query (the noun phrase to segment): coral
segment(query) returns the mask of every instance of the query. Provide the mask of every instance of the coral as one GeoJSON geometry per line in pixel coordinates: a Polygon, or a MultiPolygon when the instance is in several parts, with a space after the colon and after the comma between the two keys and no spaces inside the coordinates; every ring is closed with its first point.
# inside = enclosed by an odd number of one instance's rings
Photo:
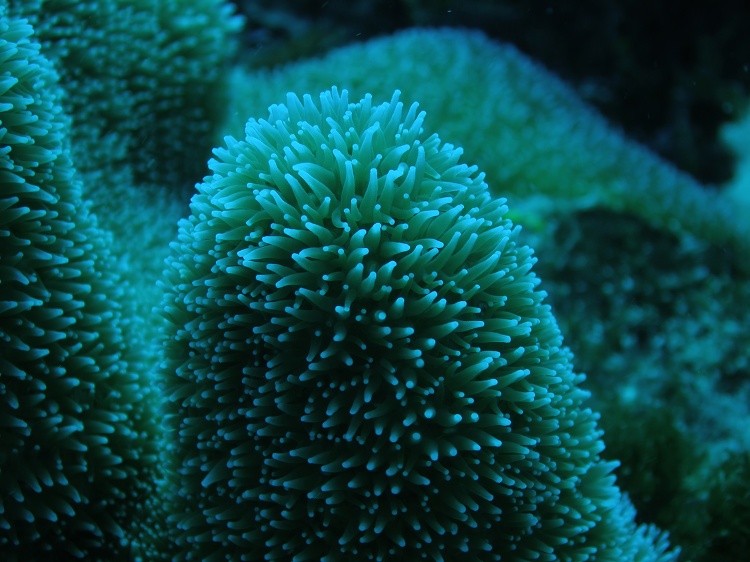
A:
{"type": "Polygon", "coordinates": [[[8,0],[10,13],[29,18],[44,52],[59,73],[63,92],[59,101],[65,113],[74,117],[70,130],[71,153],[81,180],[85,199],[90,202],[102,228],[110,233],[108,248],[116,260],[126,298],[125,320],[129,325],[132,370],[142,373],[152,372],[158,357],[160,323],[153,318],[152,310],[162,298],[155,281],[160,278],[178,217],[183,216],[195,178],[200,177],[211,148],[211,132],[223,103],[216,84],[234,52],[234,35],[242,21],[233,16],[229,5],[221,0],[98,0],[87,2],[67,0],[8,0]]]}
{"type": "Polygon", "coordinates": [[[679,237],[650,227],[637,217],[595,210],[567,215],[538,238],[539,271],[564,334],[576,357],[578,368],[590,374],[588,385],[594,397],[591,405],[601,411],[608,456],[624,463],[617,480],[632,498],[640,517],[671,530],[671,539],[684,546],[687,559],[698,561],[743,559],[712,557],[705,545],[742,541],[742,533],[727,539],[727,529],[739,530],[739,525],[720,526],[719,521],[743,518],[741,510],[723,512],[712,507],[709,491],[718,488],[729,459],[750,451],[750,350],[746,344],[750,312],[743,304],[750,298],[750,280],[736,269],[723,250],[691,237],[679,237]]]}
{"type": "MultiPolygon", "coordinates": [[[[577,99],[570,89],[512,48],[491,42],[478,33],[450,30],[408,30],[395,35],[339,49],[319,58],[268,70],[236,70],[230,82],[237,91],[233,115],[256,111],[290,88],[312,91],[334,84],[383,96],[394,88],[402,89],[406,100],[418,100],[431,116],[432,127],[443,137],[464,147],[486,173],[490,188],[510,200],[513,219],[526,227],[521,235],[542,256],[539,271],[580,369],[590,374],[588,385],[617,445],[612,458],[638,459],[660,446],[660,408],[674,413],[676,430],[687,443],[672,459],[682,467],[680,482],[668,481],[668,475],[659,471],[653,484],[672,495],[661,502],[644,502],[648,494],[643,480],[629,480],[637,507],[644,510],[644,520],[666,522],[680,538],[709,544],[718,540],[713,526],[688,523],[694,511],[708,509],[705,494],[697,494],[693,481],[702,477],[707,489],[714,487],[720,466],[730,456],[747,450],[750,424],[747,337],[750,316],[743,305],[750,294],[747,256],[750,224],[742,198],[743,172],[725,194],[705,188],[621,135],[577,99]],[[631,431],[645,437],[639,444],[626,438],[631,431]]],[[[741,130],[737,127],[732,144],[743,154],[741,130]]],[[[227,128],[237,130],[240,122],[231,117],[227,128]]]]}
{"type": "MultiPolygon", "coordinates": [[[[98,0],[83,2],[75,0],[8,0],[10,14],[29,19],[46,54],[56,66],[66,95],[61,101],[65,112],[76,117],[73,127],[73,154],[82,172],[98,171],[100,180],[107,181],[104,172],[116,164],[127,163],[132,167],[136,182],[157,181],[191,187],[193,179],[201,173],[210,149],[202,140],[211,132],[211,124],[217,118],[218,96],[215,85],[234,50],[233,33],[239,29],[241,21],[231,15],[231,7],[222,0],[98,0]]],[[[89,181],[88,190],[96,189],[95,182],[89,181]]],[[[102,196],[99,205],[107,203],[106,196],[102,196]]]]}
{"type": "Polygon", "coordinates": [[[0,0],[2,89],[0,165],[0,420],[0,550],[12,560],[50,558],[161,560],[198,557],[215,560],[248,544],[248,556],[285,558],[291,548],[352,558],[354,550],[386,559],[402,540],[416,558],[459,558],[439,551],[493,545],[474,558],[523,558],[646,560],[674,558],[658,528],[634,525],[635,510],[614,485],[614,458],[623,458],[617,482],[631,494],[640,521],[665,526],[690,560],[741,559],[747,526],[748,350],[747,276],[748,224],[735,187],[723,194],[707,190],[614,130],[561,82],[514,49],[467,31],[412,30],[332,52],[321,58],[270,70],[238,69],[226,76],[240,22],[222,0],[30,0],[0,0]],[[172,247],[178,219],[188,213],[189,191],[216,143],[216,156],[172,247]],[[326,93],[324,107],[301,95],[332,87],[349,88],[360,104],[326,93]],[[485,327],[511,308],[521,320],[503,323],[509,343],[485,327]],[[450,148],[430,136],[436,131],[485,171],[487,183],[450,148]],[[288,382],[279,373],[309,363],[327,368],[288,382]],[[502,307],[482,309],[478,301],[500,289],[512,289],[502,307]],[[312,153],[344,165],[324,173],[302,161],[312,153]],[[323,232],[337,232],[342,257],[322,251],[323,232]],[[246,118],[263,115],[289,91],[299,92],[271,110],[274,121],[252,121],[245,139],[246,118]],[[255,487],[238,496],[238,487],[254,478],[279,493],[269,498],[255,487]],[[356,206],[315,178],[354,188],[356,206]],[[479,262],[502,234],[501,261],[479,262]],[[333,150],[306,151],[304,142],[317,135],[333,150]],[[424,189],[439,176],[453,179],[442,194],[424,189]],[[415,503],[426,527],[396,510],[415,503]],[[575,371],[548,305],[577,357],[575,371]],[[319,131],[283,121],[291,115],[318,123],[319,131]],[[483,267],[487,287],[475,287],[466,279],[483,267]],[[602,412],[608,450],[604,450],[597,418],[588,408],[602,412]],[[399,316],[399,290],[414,314],[399,316]],[[421,255],[409,235],[424,229],[421,255]],[[486,415],[503,424],[475,431],[486,415]],[[388,374],[379,384],[364,375],[376,369],[388,374]],[[407,200],[387,195],[412,184],[407,200]],[[429,113],[428,121],[409,107],[415,100],[429,113]],[[240,516],[230,497],[253,508],[240,516]],[[306,523],[306,534],[297,533],[288,518],[306,523]],[[376,189],[367,189],[372,173],[383,173],[376,189]],[[417,333],[437,331],[433,347],[417,333]],[[331,546],[323,527],[340,531],[331,546]],[[248,530],[257,516],[273,523],[248,530]],[[399,88],[402,101],[381,105],[399,88]],[[351,130],[333,131],[356,114],[351,130]],[[227,131],[241,140],[213,140],[227,131]],[[540,423],[549,433],[531,440],[540,423]],[[338,453],[355,451],[338,465],[338,453]]]}
{"type": "Polygon", "coordinates": [[[738,161],[734,177],[724,185],[724,194],[732,204],[738,206],[745,215],[750,215],[750,112],[746,106],[743,116],[735,122],[725,125],[721,131],[722,140],[735,155],[738,161]]]}
{"type": "Polygon", "coordinates": [[[491,198],[481,173],[460,161],[461,151],[424,132],[422,113],[397,99],[377,106],[369,96],[354,104],[334,89],[315,100],[288,95],[286,105],[272,105],[268,119],[248,122],[242,141],[229,137],[209,165],[212,171],[191,201],[191,217],[182,221],[167,275],[164,313],[170,323],[163,375],[171,404],[168,423],[176,447],[174,460],[181,498],[174,519],[186,559],[453,560],[465,555],[470,560],[671,560],[664,539],[632,523],[632,514],[609,474],[615,465],[603,461],[595,413],[581,405],[586,396],[534,274],[532,250],[517,243],[518,230],[504,217],[504,200],[491,198]]]}
{"type": "Polygon", "coordinates": [[[8,17],[0,5],[1,126],[0,185],[0,343],[0,409],[2,431],[0,435],[0,549],[9,561],[55,557],[56,561],[75,558],[127,560],[130,547],[140,539],[138,525],[146,520],[141,497],[152,493],[157,455],[144,436],[152,429],[147,389],[125,362],[127,333],[121,323],[122,282],[107,247],[108,236],[85,205],[68,146],[69,123],[62,113],[55,74],[32,37],[32,28],[26,21],[8,17]]]}
{"type": "Polygon", "coordinates": [[[2,2],[7,100],[2,117],[5,136],[2,231],[11,242],[3,243],[1,276],[3,308],[2,390],[8,397],[2,411],[13,425],[2,435],[3,505],[3,553],[14,559],[47,557],[52,550],[57,558],[156,560],[168,554],[160,463],[160,399],[152,376],[158,357],[160,325],[150,311],[161,299],[154,280],[160,275],[177,218],[183,213],[186,182],[211,148],[207,140],[218,102],[212,87],[233,47],[228,35],[238,26],[223,3],[210,0],[203,2],[2,2]]]}
{"type": "MultiPolygon", "coordinates": [[[[154,284],[161,273],[176,221],[184,212],[195,178],[200,178],[211,148],[210,136],[224,102],[216,84],[234,52],[233,36],[242,22],[232,15],[230,6],[221,0],[98,0],[83,2],[71,0],[9,0],[10,13],[29,19],[46,56],[55,64],[64,93],[59,100],[66,114],[74,116],[70,134],[72,156],[82,180],[85,198],[90,201],[101,225],[112,233],[110,248],[120,265],[120,271],[132,287],[129,303],[138,311],[127,316],[140,322],[160,300],[154,284]]],[[[149,320],[133,332],[143,334],[142,345],[146,347],[159,339],[149,320]]]]}
{"type": "Polygon", "coordinates": [[[246,115],[257,115],[288,91],[318,92],[335,84],[361,96],[365,93],[386,97],[395,89],[401,89],[406,100],[419,102],[433,117],[434,126],[447,141],[462,145],[488,175],[489,183],[514,205],[530,197],[554,198],[557,204],[580,209],[597,206],[642,216],[653,226],[680,234],[685,233],[734,249],[740,267],[749,267],[740,256],[750,250],[750,226],[739,217],[731,205],[703,189],[699,184],[619,133],[574,94],[568,86],[509,45],[497,44],[478,32],[446,29],[438,30],[406,30],[395,35],[341,48],[317,59],[303,61],[277,69],[255,71],[237,70],[230,82],[234,92],[229,122],[222,129],[238,135],[246,115]],[[467,118],[467,107],[477,117],[467,118]]]}

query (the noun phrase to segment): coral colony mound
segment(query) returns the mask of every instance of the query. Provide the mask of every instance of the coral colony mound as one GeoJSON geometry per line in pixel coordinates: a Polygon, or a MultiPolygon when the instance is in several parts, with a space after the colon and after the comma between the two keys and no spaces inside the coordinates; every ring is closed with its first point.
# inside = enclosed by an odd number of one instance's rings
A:
{"type": "Polygon", "coordinates": [[[168,424],[176,445],[173,460],[180,491],[174,522],[187,560],[209,559],[270,560],[479,560],[670,560],[665,541],[653,529],[634,525],[633,511],[613,482],[613,462],[604,462],[596,415],[581,404],[585,397],[559,331],[534,274],[531,248],[517,244],[517,229],[505,218],[505,200],[492,198],[478,168],[461,163],[462,151],[425,132],[417,105],[403,106],[396,93],[388,103],[376,104],[369,95],[354,104],[335,89],[314,97],[288,95],[286,105],[272,105],[268,119],[248,122],[243,140],[229,138],[210,163],[211,172],[192,199],[190,217],[182,221],[168,270],[164,309],[170,332],[163,373],[170,402],[168,424]]]}

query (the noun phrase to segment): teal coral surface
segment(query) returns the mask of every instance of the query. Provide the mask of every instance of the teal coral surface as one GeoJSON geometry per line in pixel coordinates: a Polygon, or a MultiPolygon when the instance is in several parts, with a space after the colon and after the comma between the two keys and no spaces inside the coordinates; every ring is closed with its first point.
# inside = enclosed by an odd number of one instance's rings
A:
{"type": "Polygon", "coordinates": [[[729,196],[709,190],[619,133],[555,77],[514,49],[472,31],[417,29],[341,48],[318,58],[260,71],[246,65],[237,47],[242,21],[223,0],[1,1],[0,9],[0,555],[7,560],[593,560],[599,561],[742,560],[750,531],[747,505],[750,440],[748,218],[729,196]]]}
{"type": "Polygon", "coordinates": [[[56,74],[33,38],[29,23],[3,16],[0,31],[2,55],[2,95],[0,105],[2,127],[0,261],[2,272],[1,328],[2,437],[0,448],[2,510],[0,516],[0,549],[12,560],[52,557],[62,560],[86,556],[127,560],[125,538],[136,538],[142,497],[152,494],[157,455],[147,435],[154,415],[145,396],[149,393],[136,372],[128,369],[120,276],[106,244],[109,237],[98,225],[82,196],[81,185],[71,161],[68,138],[69,122],[60,109],[56,74]]]}
{"type": "Polygon", "coordinates": [[[369,96],[353,104],[335,90],[313,98],[288,95],[286,105],[273,105],[267,120],[248,122],[243,140],[228,138],[209,165],[212,172],[192,199],[190,219],[182,221],[166,281],[165,313],[170,323],[164,376],[171,405],[168,424],[177,444],[175,468],[184,505],[175,521],[189,561],[209,559],[219,546],[230,560],[454,560],[461,555],[473,560],[536,559],[663,560],[664,540],[652,546],[648,529],[637,530],[610,473],[616,465],[600,460],[602,446],[594,412],[581,406],[585,396],[534,273],[531,248],[517,245],[518,230],[505,218],[504,199],[492,199],[479,171],[461,162],[462,151],[423,131],[424,113],[397,100],[377,105],[369,96]]]}

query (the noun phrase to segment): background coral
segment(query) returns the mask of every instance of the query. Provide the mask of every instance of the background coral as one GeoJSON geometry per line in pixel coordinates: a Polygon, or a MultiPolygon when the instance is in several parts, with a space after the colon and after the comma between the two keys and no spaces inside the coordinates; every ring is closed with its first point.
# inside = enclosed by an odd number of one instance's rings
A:
{"type": "Polygon", "coordinates": [[[724,252],[691,237],[679,237],[647,227],[639,218],[598,211],[570,214],[538,237],[539,271],[550,294],[550,300],[582,370],[591,374],[588,380],[595,406],[602,411],[608,454],[623,461],[619,480],[629,493],[641,517],[671,529],[673,540],[684,547],[686,560],[742,560],[714,550],[713,544],[742,544],[741,520],[748,521],[744,510],[732,508],[747,492],[721,499],[715,490],[724,489],[728,466],[741,460],[750,448],[750,353],[746,344],[750,312],[743,304],[750,298],[750,284],[746,275],[736,270],[724,252]]]}
{"type": "Polygon", "coordinates": [[[134,371],[152,371],[158,356],[160,323],[150,314],[162,296],[155,283],[160,279],[178,218],[183,215],[195,180],[199,179],[212,146],[211,136],[224,99],[216,86],[233,55],[235,34],[243,22],[233,15],[232,6],[221,0],[169,0],[155,3],[148,0],[99,0],[88,2],[65,0],[8,0],[10,14],[29,19],[44,52],[56,68],[62,90],[59,100],[64,112],[71,117],[70,146],[86,200],[90,202],[101,227],[110,233],[108,248],[116,260],[127,296],[125,320],[131,327],[134,371]]]}
{"type": "Polygon", "coordinates": [[[364,41],[416,26],[479,29],[494,40],[510,43],[561,77],[587,102],[639,143],[706,184],[725,183],[733,174],[733,157],[718,135],[721,124],[735,120],[747,103],[750,85],[747,63],[750,53],[744,22],[750,17],[750,7],[740,0],[727,0],[708,9],[702,4],[687,5],[670,2],[647,3],[640,0],[622,0],[604,3],[597,0],[558,1],[528,0],[522,3],[506,0],[363,0],[318,2],[309,0],[236,0],[239,9],[251,23],[242,35],[243,52],[260,66],[271,66],[319,55],[346,44],[364,41]]]}
{"type": "Polygon", "coordinates": [[[0,72],[3,76],[0,100],[0,139],[3,147],[0,159],[0,282],[2,289],[0,304],[0,383],[2,431],[0,435],[0,548],[7,560],[28,560],[54,556],[56,560],[80,559],[130,560],[130,549],[149,533],[138,528],[149,520],[143,498],[154,493],[157,457],[153,445],[155,416],[146,386],[126,364],[128,332],[121,319],[124,294],[120,276],[107,246],[108,234],[99,228],[82,197],[80,183],[70,158],[69,122],[61,110],[56,75],[32,38],[32,28],[26,21],[8,17],[0,5],[0,72]]]}
{"type": "Polygon", "coordinates": [[[488,175],[491,187],[518,206],[536,196],[556,213],[561,205],[567,210],[596,207],[640,215],[654,226],[681,234],[690,233],[713,243],[730,245],[735,251],[739,266],[747,265],[739,256],[750,249],[750,225],[738,219],[732,205],[702,188],[696,181],[624,137],[577,97],[570,88],[512,47],[489,41],[483,34],[471,31],[445,29],[437,30],[408,30],[391,36],[334,50],[322,58],[304,61],[268,71],[235,70],[230,86],[238,94],[232,97],[229,122],[222,129],[236,134],[244,116],[256,114],[289,89],[315,91],[337,84],[359,94],[367,92],[383,95],[398,87],[409,101],[419,101],[435,119],[435,126],[447,140],[464,146],[488,175]]]}
{"type": "MultiPolygon", "coordinates": [[[[73,154],[82,172],[98,172],[97,181],[107,184],[106,172],[122,163],[130,164],[136,182],[155,181],[190,189],[196,176],[200,176],[211,147],[204,142],[218,113],[219,94],[214,86],[234,51],[233,35],[240,27],[242,21],[233,16],[231,6],[222,0],[99,0],[88,2],[69,0],[8,0],[11,15],[29,19],[46,55],[56,66],[65,95],[61,100],[64,110],[75,117],[73,125],[73,154]]],[[[96,196],[97,182],[85,187],[100,205],[110,204],[105,195],[96,196]]]]}

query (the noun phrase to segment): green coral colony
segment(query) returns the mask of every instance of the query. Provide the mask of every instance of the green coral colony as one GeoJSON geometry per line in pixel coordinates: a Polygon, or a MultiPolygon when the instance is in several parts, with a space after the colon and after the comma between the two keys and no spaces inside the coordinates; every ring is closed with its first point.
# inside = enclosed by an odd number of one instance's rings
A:
{"type": "MultiPolygon", "coordinates": [[[[205,561],[524,561],[671,562],[681,554],[618,487],[599,424],[536,273],[536,258],[527,241],[554,257],[555,237],[585,228],[579,209],[624,213],[679,243],[698,273],[714,243],[733,256],[747,248],[747,223],[733,218],[731,206],[612,131],[561,84],[521,55],[476,33],[440,30],[409,31],[276,71],[227,71],[240,22],[222,0],[102,0],[90,2],[0,0],[0,556],[4,560],[205,561]],[[455,75],[476,77],[471,106],[456,111],[455,75]],[[208,162],[209,175],[186,195],[217,133],[230,132],[208,162]],[[530,237],[510,221],[504,189],[521,224],[535,224],[530,237]],[[481,103],[488,118],[480,123],[470,112],[481,103]],[[635,180],[632,161],[649,172],[635,180]],[[444,86],[423,79],[443,75],[444,86]]],[[[718,454],[724,484],[711,486],[712,537],[740,537],[744,521],[722,524],[722,490],[732,490],[732,513],[740,513],[745,479],[718,454]]],[[[562,267],[551,259],[545,275],[572,271],[550,283],[558,296],[580,294],[590,268],[579,258],[562,267]]],[[[694,303],[726,286],[748,288],[740,262],[722,269],[722,284],[695,288],[694,303]]],[[[677,408],[668,417],[682,456],[703,462],[679,424],[677,408]]],[[[572,298],[564,323],[585,336],[588,316],[572,298]]],[[[582,357],[592,371],[606,362],[592,335],[582,357]]],[[[647,254],[622,262],[623,275],[650,268],[647,254]]],[[[634,467],[649,461],[619,439],[634,467]]],[[[660,441],[639,429],[644,452],[660,441]]],[[[732,372],[747,368],[740,350],[732,372]]],[[[740,317],[725,334],[742,334],[740,317]]],[[[637,379],[622,396],[638,396],[637,379]]]]}
{"type": "Polygon", "coordinates": [[[213,173],[192,198],[190,218],[182,222],[168,273],[165,313],[174,328],[167,347],[165,377],[172,408],[168,422],[179,443],[176,455],[185,514],[178,522],[191,559],[207,559],[217,543],[227,547],[231,559],[404,559],[453,560],[464,554],[475,560],[548,559],[605,548],[619,553],[632,547],[621,529],[629,525],[614,507],[621,499],[609,473],[614,466],[598,459],[602,447],[592,411],[579,407],[583,398],[557,328],[531,270],[534,261],[530,248],[518,245],[502,199],[492,199],[478,170],[460,162],[461,150],[423,133],[423,113],[398,101],[376,105],[369,96],[354,104],[335,91],[314,98],[288,95],[287,105],[272,106],[267,121],[249,121],[243,141],[231,139],[209,164],[213,173]]]}

